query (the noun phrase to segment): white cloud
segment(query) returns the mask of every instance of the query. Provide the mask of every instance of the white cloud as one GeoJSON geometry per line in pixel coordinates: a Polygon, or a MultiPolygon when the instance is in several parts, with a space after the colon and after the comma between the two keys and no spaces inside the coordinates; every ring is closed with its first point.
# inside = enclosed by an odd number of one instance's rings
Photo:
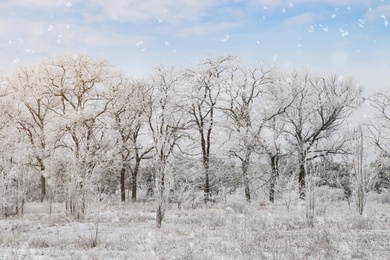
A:
{"type": "Polygon", "coordinates": [[[6,0],[2,2],[2,7],[4,8],[8,8],[19,7],[31,9],[45,9],[43,10],[59,8],[63,6],[62,2],[61,0],[57,1],[49,0],[38,0],[40,1],[32,0],[6,0]]]}
{"type": "Polygon", "coordinates": [[[363,19],[365,21],[374,21],[378,20],[382,18],[382,16],[386,16],[384,17],[390,16],[390,4],[386,5],[383,5],[373,8],[368,9],[366,13],[364,14],[363,19]]]}
{"type": "Polygon", "coordinates": [[[144,1],[134,0],[108,1],[103,0],[85,0],[86,3],[91,12],[86,14],[86,18],[91,21],[102,20],[138,21],[143,21],[157,18],[163,21],[168,20],[172,21],[178,18],[183,19],[189,19],[190,16],[197,16],[217,5],[220,5],[226,1],[208,0],[196,0],[198,1],[188,0],[177,1],[175,0],[162,0],[158,1],[152,0],[142,0],[144,1]]]}
{"type": "Polygon", "coordinates": [[[299,15],[295,16],[294,16],[285,20],[284,23],[286,25],[303,25],[313,23],[318,18],[318,14],[316,14],[312,12],[306,12],[299,15]]]}

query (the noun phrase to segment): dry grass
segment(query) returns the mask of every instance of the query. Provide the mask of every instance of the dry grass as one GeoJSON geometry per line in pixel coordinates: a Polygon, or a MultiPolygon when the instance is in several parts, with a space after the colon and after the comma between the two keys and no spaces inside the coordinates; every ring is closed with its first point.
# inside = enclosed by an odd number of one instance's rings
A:
{"type": "Polygon", "coordinates": [[[5,259],[218,259],[390,259],[390,208],[388,204],[368,203],[365,216],[358,216],[353,208],[349,209],[346,202],[334,202],[326,204],[326,211],[319,205],[320,212],[316,215],[313,228],[307,222],[304,208],[293,204],[288,212],[282,201],[278,201],[274,204],[266,204],[256,201],[249,205],[242,200],[230,198],[228,204],[211,204],[193,210],[190,206],[183,205],[183,210],[178,210],[175,204],[168,209],[161,229],[156,229],[152,202],[121,205],[114,203],[99,206],[99,211],[91,211],[88,217],[80,222],[68,219],[62,211],[62,205],[56,205],[55,210],[50,217],[47,204],[27,203],[24,217],[16,217],[0,220],[0,258],[5,259]]]}

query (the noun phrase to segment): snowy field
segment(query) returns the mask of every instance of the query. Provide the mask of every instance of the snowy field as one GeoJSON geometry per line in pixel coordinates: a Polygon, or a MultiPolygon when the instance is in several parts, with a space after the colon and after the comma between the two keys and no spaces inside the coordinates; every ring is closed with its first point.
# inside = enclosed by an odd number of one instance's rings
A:
{"type": "Polygon", "coordinates": [[[352,203],[350,208],[346,201],[331,202],[321,201],[316,202],[316,215],[313,228],[309,225],[306,216],[306,206],[302,203],[293,203],[289,211],[281,199],[274,204],[258,200],[248,205],[237,195],[231,195],[225,203],[210,203],[206,206],[200,204],[193,208],[185,203],[180,211],[175,204],[170,204],[161,229],[156,228],[153,202],[142,202],[122,204],[111,202],[106,202],[94,206],[95,211],[90,211],[84,220],[78,221],[67,218],[63,212],[64,205],[60,204],[53,205],[52,215],[49,214],[49,204],[27,203],[25,209],[24,216],[0,219],[0,259],[170,259],[371,259],[390,259],[390,205],[368,201],[363,216],[357,214],[352,203]]]}

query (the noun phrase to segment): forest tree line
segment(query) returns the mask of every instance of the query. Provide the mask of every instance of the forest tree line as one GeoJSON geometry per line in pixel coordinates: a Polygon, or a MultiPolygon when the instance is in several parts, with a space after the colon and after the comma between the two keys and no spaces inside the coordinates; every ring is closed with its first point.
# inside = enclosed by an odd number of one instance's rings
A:
{"type": "MultiPolygon", "coordinates": [[[[352,78],[335,74],[319,75],[309,70],[285,70],[262,62],[248,64],[233,56],[207,57],[191,67],[175,67],[159,66],[148,76],[142,79],[131,78],[104,60],[92,58],[86,54],[53,56],[31,66],[20,66],[9,76],[1,75],[0,99],[1,177],[3,213],[19,209],[22,201],[34,199],[39,189],[39,201],[49,200],[65,202],[67,214],[83,217],[92,199],[108,193],[116,193],[120,201],[136,201],[140,178],[148,185],[148,193],[156,202],[157,223],[161,225],[169,195],[174,194],[180,202],[185,194],[202,194],[202,200],[206,203],[212,199],[215,192],[243,187],[245,199],[250,202],[259,185],[266,188],[271,202],[275,200],[279,178],[295,175],[299,198],[305,199],[306,179],[315,163],[327,161],[328,169],[340,168],[339,175],[353,172],[356,130],[350,122],[351,116],[366,99],[377,111],[375,119],[359,125],[377,150],[382,162],[388,157],[390,136],[388,132],[390,94],[381,92],[364,99],[362,90],[352,78]],[[335,163],[336,158],[343,158],[344,163],[335,163]]],[[[377,171],[384,173],[384,163],[378,163],[377,171]]]]}

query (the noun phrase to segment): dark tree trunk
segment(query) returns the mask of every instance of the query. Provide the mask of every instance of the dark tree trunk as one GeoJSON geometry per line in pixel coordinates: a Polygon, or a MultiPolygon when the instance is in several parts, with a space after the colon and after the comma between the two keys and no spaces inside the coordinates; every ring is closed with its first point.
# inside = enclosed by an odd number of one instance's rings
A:
{"type": "Polygon", "coordinates": [[[271,168],[270,188],[269,193],[269,201],[273,203],[274,203],[275,195],[275,191],[276,181],[278,174],[278,155],[276,154],[277,155],[272,155],[270,156],[271,168]]]}
{"type": "Polygon", "coordinates": [[[120,186],[121,198],[121,202],[125,202],[126,198],[125,189],[125,178],[126,168],[124,167],[122,167],[120,174],[120,186]]]}
{"type": "Polygon", "coordinates": [[[251,195],[250,191],[249,180],[247,174],[247,172],[244,177],[245,193],[245,197],[247,202],[250,203],[251,201],[251,195]]]}
{"type": "Polygon", "coordinates": [[[246,200],[249,204],[251,201],[250,185],[250,181],[248,177],[248,169],[250,158],[249,154],[248,156],[247,154],[244,162],[244,160],[241,162],[242,164],[243,181],[244,181],[245,195],[246,200]]]}
{"type": "Polygon", "coordinates": [[[42,173],[40,181],[41,183],[40,182],[41,190],[41,203],[45,200],[46,194],[46,179],[42,173]]]}
{"type": "Polygon", "coordinates": [[[132,170],[131,183],[132,198],[132,202],[136,202],[137,198],[137,178],[139,170],[139,168],[141,160],[142,159],[138,158],[137,157],[136,162],[134,169],[132,170]]]}
{"type": "Polygon", "coordinates": [[[209,168],[208,159],[207,161],[204,165],[205,174],[204,187],[204,194],[205,204],[210,198],[210,189],[209,172],[209,168]]]}
{"type": "Polygon", "coordinates": [[[305,200],[305,187],[306,189],[305,178],[306,172],[305,167],[305,163],[304,158],[300,158],[302,159],[299,162],[299,174],[298,178],[299,186],[299,195],[300,199],[305,200]]]}

